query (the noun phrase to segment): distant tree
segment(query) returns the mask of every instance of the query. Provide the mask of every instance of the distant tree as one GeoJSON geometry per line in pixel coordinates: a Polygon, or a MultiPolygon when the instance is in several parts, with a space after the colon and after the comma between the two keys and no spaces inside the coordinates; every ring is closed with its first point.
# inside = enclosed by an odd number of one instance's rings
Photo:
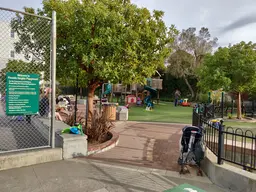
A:
{"type": "Polygon", "coordinates": [[[1,86],[1,91],[5,90],[6,74],[8,72],[25,73],[32,73],[39,74],[39,76],[41,71],[41,66],[34,62],[25,62],[21,60],[9,60],[5,68],[4,68],[0,71],[0,75],[1,79],[0,78],[1,86]]]}
{"type": "Polygon", "coordinates": [[[191,94],[191,97],[194,98],[195,94],[193,89],[189,82],[188,78],[194,75],[192,66],[194,61],[194,59],[192,55],[187,52],[183,50],[176,50],[168,59],[168,63],[167,72],[176,77],[177,78],[182,78],[185,82],[191,94]]]}
{"type": "Polygon", "coordinates": [[[196,72],[197,68],[201,66],[204,58],[207,54],[211,53],[213,49],[217,44],[217,38],[212,39],[210,34],[208,28],[202,27],[196,35],[196,28],[190,28],[183,30],[176,36],[175,41],[171,46],[177,53],[172,53],[169,58],[168,61],[171,74],[178,78],[182,77],[185,81],[191,93],[193,99],[195,95],[195,92],[189,82],[188,77],[198,78],[196,72]]]}
{"type": "Polygon", "coordinates": [[[199,76],[200,80],[198,84],[201,88],[207,91],[214,89],[218,89],[222,88],[226,91],[231,91],[237,93],[237,103],[238,109],[237,114],[237,118],[240,119],[242,118],[241,109],[241,93],[246,92],[250,93],[256,89],[256,44],[250,42],[248,43],[242,42],[229,47],[220,48],[213,54],[215,55],[210,55],[205,58],[204,63],[199,72],[199,76]]]}

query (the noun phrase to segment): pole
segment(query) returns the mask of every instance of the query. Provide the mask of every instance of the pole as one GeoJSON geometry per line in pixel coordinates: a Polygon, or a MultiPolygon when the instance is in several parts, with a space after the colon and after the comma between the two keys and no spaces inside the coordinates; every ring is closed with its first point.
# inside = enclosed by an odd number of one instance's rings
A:
{"type": "Polygon", "coordinates": [[[76,83],[76,87],[75,91],[76,89],[75,98],[75,112],[74,116],[75,120],[75,125],[77,122],[77,104],[78,90],[79,89],[78,84],[78,79],[79,75],[77,72],[76,83]]]}
{"type": "Polygon", "coordinates": [[[51,100],[51,147],[54,148],[55,148],[55,127],[54,129],[55,123],[55,113],[56,87],[56,12],[54,11],[52,12],[51,33],[51,79],[52,77],[51,84],[52,89],[51,100]]]}
{"type": "Polygon", "coordinates": [[[211,92],[209,90],[208,95],[208,104],[211,103],[211,92]]]}
{"type": "Polygon", "coordinates": [[[221,118],[224,118],[224,92],[222,92],[221,101],[221,118]]]}
{"type": "Polygon", "coordinates": [[[218,132],[219,133],[218,142],[218,151],[217,162],[219,165],[223,164],[222,158],[224,147],[223,132],[224,128],[223,121],[221,120],[218,132]]]}

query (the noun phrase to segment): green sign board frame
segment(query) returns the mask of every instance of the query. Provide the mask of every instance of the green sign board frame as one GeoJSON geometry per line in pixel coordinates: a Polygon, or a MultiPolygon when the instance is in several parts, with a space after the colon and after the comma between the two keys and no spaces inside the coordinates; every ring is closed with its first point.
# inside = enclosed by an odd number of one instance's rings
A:
{"type": "Polygon", "coordinates": [[[39,111],[39,96],[40,98],[39,91],[40,87],[39,86],[40,77],[39,74],[27,74],[11,72],[7,72],[6,75],[6,113],[8,116],[23,115],[33,115],[38,113],[39,111]]]}

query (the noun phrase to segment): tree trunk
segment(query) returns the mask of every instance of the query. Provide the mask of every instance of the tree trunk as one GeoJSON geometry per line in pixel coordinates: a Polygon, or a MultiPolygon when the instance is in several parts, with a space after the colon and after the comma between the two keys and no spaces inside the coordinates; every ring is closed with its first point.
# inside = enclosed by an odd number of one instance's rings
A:
{"type": "Polygon", "coordinates": [[[238,92],[237,101],[237,119],[242,119],[242,115],[241,104],[241,94],[242,93],[238,92]]]}
{"type": "Polygon", "coordinates": [[[91,124],[93,116],[94,108],[93,110],[94,106],[93,102],[94,96],[94,94],[97,87],[99,86],[98,83],[94,83],[88,86],[89,89],[88,92],[88,108],[87,123],[87,129],[90,129],[91,128],[91,124]]]}
{"type": "Polygon", "coordinates": [[[189,83],[187,78],[185,77],[184,76],[184,80],[189,89],[190,90],[192,99],[193,99],[195,95],[194,91],[191,86],[190,83],[189,83]]]}

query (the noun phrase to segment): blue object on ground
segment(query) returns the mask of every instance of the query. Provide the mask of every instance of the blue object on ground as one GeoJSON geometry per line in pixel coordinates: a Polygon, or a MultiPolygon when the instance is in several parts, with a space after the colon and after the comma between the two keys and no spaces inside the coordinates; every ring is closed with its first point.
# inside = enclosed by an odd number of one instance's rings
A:
{"type": "Polygon", "coordinates": [[[71,133],[76,134],[80,134],[81,133],[79,129],[76,127],[71,127],[70,130],[71,133]]]}

